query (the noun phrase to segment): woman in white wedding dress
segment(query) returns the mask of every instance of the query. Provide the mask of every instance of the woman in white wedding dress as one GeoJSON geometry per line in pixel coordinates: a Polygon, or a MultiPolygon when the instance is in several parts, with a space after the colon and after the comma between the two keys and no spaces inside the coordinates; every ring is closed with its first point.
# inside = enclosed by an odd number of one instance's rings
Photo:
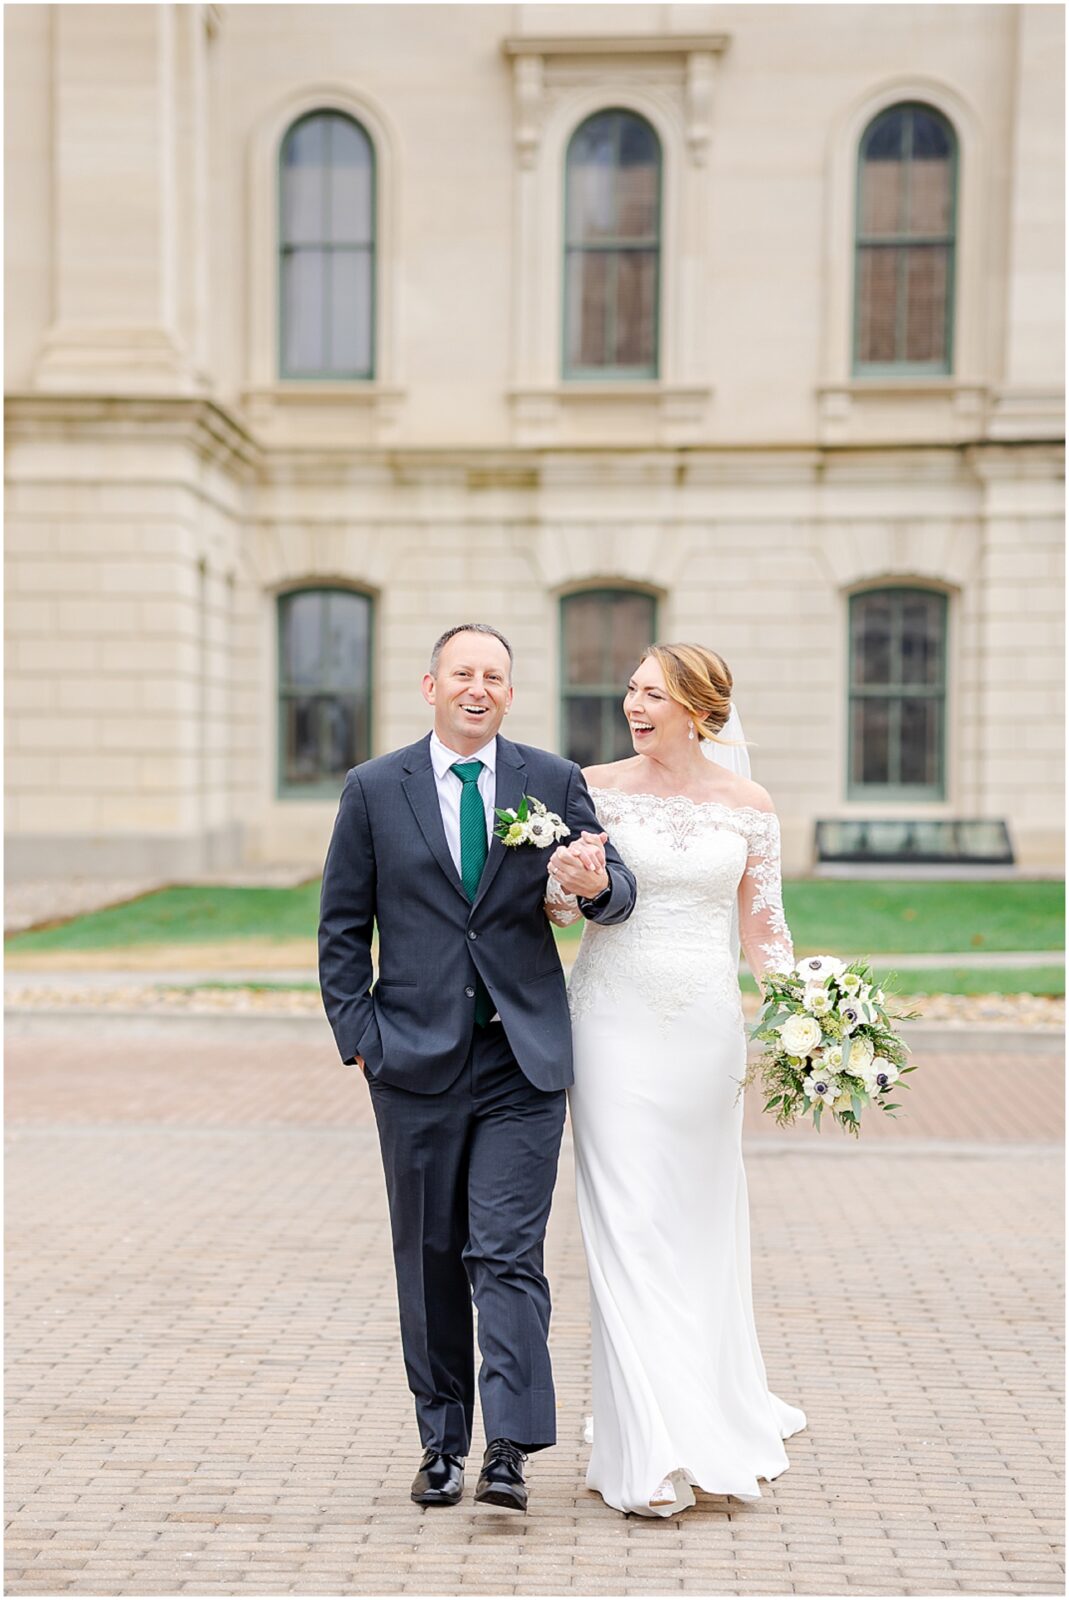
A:
{"type": "MultiPolygon", "coordinates": [[[[760,1499],[759,1479],[772,1480],[789,1466],[782,1440],[805,1426],[805,1414],[769,1392],[752,1309],[747,1186],[741,1152],[742,1101],[735,1096],[746,1066],[746,1041],[738,977],[738,937],[755,978],[794,959],[781,898],[778,821],[765,789],[704,757],[701,746],[723,728],[731,712],[730,672],[715,653],[696,646],[652,646],[633,676],[624,703],[636,756],[586,773],[600,821],[638,880],[638,901],[629,921],[610,928],[587,922],[570,983],[576,1080],[569,1094],[575,1151],[578,1205],[591,1286],[593,1446],[586,1482],[614,1509],[667,1517],[696,1503],[691,1486],[745,1500],[760,1499]]],[[[551,877],[548,907],[555,922],[572,920],[574,906],[551,877]]]]}

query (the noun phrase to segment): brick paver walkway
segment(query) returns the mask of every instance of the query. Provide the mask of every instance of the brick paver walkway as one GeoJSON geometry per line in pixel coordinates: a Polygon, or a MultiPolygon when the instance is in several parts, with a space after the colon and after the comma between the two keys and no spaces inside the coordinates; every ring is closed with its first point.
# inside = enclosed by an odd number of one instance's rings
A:
{"type": "Polygon", "coordinates": [[[916,1076],[909,1117],[856,1144],[756,1123],[748,1145],[756,1311],[772,1388],[808,1411],[809,1428],[787,1444],[792,1466],[754,1505],[702,1495],[695,1509],[667,1523],[621,1518],[583,1488],[582,1418],[588,1407],[586,1287],[566,1146],[549,1240],[561,1445],[531,1462],[532,1508],[524,1518],[473,1507],[422,1514],[406,1496],[419,1451],[400,1359],[381,1173],[364,1084],[335,1065],[331,1044],[282,1038],[264,1026],[174,1035],[165,1022],[110,1040],[103,1020],[80,1039],[69,1029],[8,1034],[8,1593],[163,1594],[824,1594],[1061,1593],[1059,1270],[1061,1069],[1055,1057],[933,1057],[916,1076]]]}

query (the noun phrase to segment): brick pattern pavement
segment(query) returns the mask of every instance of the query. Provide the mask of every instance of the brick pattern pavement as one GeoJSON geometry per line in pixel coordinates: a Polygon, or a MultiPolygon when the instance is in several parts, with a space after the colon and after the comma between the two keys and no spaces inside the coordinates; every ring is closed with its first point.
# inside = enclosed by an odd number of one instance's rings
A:
{"type": "Polygon", "coordinates": [[[330,1046],[298,1052],[287,1042],[8,1038],[8,1594],[1061,1594],[1059,1152],[1042,1143],[1054,1067],[1048,1060],[991,1063],[990,1087],[978,1091],[974,1062],[933,1095],[907,1136],[905,1123],[862,1144],[775,1133],[770,1122],[749,1151],[756,1308],[772,1388],[809,1414],[809,1428],[788,1443],[791,1469],[754,1505],[703,1495],[694,1511],[667,1523],[622,1518],[584,1489],[581,1419],[588,1408],[586,1282],[566,1149],[548,1246],[562,1443],[532,1461],[530,1514],[523,1518],[473,1507],[423,1513],[406,1499],[419,1450],[400,1360],[382,1183],[364,1085],[334,1065],[330,1046]],[[985,1098],[998,1071],[1036,1073],[1030,1149],[953,1139],[967,1098],[985,1098]]]}

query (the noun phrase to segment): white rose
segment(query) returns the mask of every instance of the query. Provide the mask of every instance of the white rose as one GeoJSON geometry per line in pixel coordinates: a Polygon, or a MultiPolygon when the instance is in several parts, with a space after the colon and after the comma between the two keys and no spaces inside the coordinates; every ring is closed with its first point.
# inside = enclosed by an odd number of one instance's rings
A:
{"type": "Polygon", "coordinates": [[[867,1036],[859,1035],[850,1040],[850,1050],[847,1070],[856,1075],[863,1075],[869,1064],[874,1059],[875,1051],[872,1042],[867,1036]]]}
{"type": "Polygon", "coordinates": [[[790,1055],[802,1057],[809,1055],[819,1044],[822,1036],[822,1030],[815,1018],[805,1015],[793,1015],[786,1020],[779,1029],[782,1046],[790,1055]]]}

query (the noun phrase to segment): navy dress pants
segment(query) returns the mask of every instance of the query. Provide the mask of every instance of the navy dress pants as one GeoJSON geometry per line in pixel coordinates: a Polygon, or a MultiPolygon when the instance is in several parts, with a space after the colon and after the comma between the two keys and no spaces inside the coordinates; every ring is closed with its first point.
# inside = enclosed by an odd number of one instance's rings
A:
{"type": "Polygon", "coordinates": [[[510,1438],[529,1453],[556,1442],[556,1410],[548,1346],[551,1294],[543,1270],[543,1245],[556,1175],[566,1107],[565,1090],[540,1091],[527,1080],[514,1058],[500,1021],[476,1029],[470,1054],[461,1075],[441,1094],[421,1095],[369,1080],[386,1178],[397,1282],[403,1352],[423,1447],[464,1457],[470,1450],[474,1403],[472,1299],[478,1311],[479,1392],[486,1438],[510,1438]]]}

